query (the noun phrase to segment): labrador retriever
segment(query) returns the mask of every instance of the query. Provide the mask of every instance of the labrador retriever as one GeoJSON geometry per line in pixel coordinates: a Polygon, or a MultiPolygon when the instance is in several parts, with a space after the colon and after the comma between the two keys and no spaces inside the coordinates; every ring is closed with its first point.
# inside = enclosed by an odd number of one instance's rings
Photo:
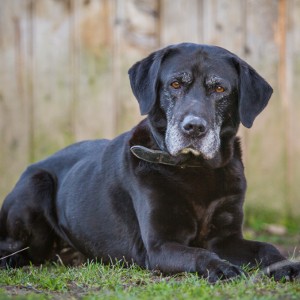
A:
{"type": "Polygon", "coordinates": [[[108,263],[115,259],[135,263],[142,267],[160,270],[165,273],[195,272],[213,282],[238,276],[243,273],[241,266],[245,265],[254,266],[258,264],[277,280],[283,277],[291,280],[300,274],[300,264],[287,261],[271,244],[245,240],[242,233],[244,199],[246,186],[239,139],[236,135],[240,122],[249,129],[258,114],[265,108],[272,93],[272,88],[252,67],[232,53],[220,47],[187,43],[169,46],[153,53],[130,68],[129,75],[132,90],[138,101],[141,113],[148,116],[131,130],[112,140],[100,140],[79,142],[68,147],[47,158],[28,167],[4,202],[0,213],[0,253],[2,266],[18,267],[30,263],[39,264],[52,257],[53,253],[63,241],[89,258],[108,263]],[[8,255],[27,247],[27,250],[14,255],[8,255]]]}

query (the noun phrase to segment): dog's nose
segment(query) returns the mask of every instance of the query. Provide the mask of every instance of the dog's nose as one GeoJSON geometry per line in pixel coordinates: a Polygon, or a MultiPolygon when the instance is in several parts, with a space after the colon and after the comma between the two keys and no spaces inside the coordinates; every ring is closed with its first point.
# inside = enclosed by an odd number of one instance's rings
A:
{"type": "Polygon", "coordinates": [[[197,136],[197,137],[201,136],[205,134],[207,129],[207,123],[203,118],[195,116],[186,116],[183,121],[181,127],[183,132],[188,135],[193,136],[197,136]]]}

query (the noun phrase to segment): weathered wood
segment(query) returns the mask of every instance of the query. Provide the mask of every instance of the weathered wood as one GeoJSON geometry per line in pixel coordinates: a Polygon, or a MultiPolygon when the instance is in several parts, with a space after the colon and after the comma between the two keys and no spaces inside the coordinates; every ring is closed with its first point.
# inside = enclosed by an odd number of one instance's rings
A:
{"type": "Polygon", "coordinates": [[[137,1],[133,0],[66,0],[60,1],[12,0],[0,2],[0,195],[1,199],[10,190],[20,173],[29,162],[40,159],[74,141],[102,137],[110,138],[134,125],[140,119],[138,105],[131,92],[127,72],[132,64],[154,50],[168,44],[186,41],[219,45],[235,52],[256,68],[274,87],[274,94],[268,106],[249,131],[241,127],[246,169],[249,185],[247,205],[263,205],[291,214],[300,215],[299,201],[300,159],[299,119],[300,107],[297,88],[300,84],[300,0],[150,0],[137,1]]]}
{"type": "Polygon", "coordinates": [[[280,48],[278,41],[279,28],[278,25],[279,16],[278,9],[278,1],[269,0],[263,1],[255,0],[253,1],[247,1],[247,21],[246,40],[247,60],[274,88],[274,93],[268,106],[256,120],[253,127],[247,134],[247,148],[246,173],[248,180],[248,205],[265,207],[271,207],[274,209],[282,210],[285,196],[284,193],[284,178],[283,173],[284,165],[283,160],[284,148],[283,143],[277,142],[283,139],[284,133],[282,129],[280,95],[278,83],[280,48]]]}
{"type": "Polygon", "coordinates": [[[179,0],[175,1],[171,0],[165,0],[161,1],[161,5],[160,32],[160,41],[162,46],[165,46],[169,44],[174,44],[182,42],[199,42],[200,34],[200,26],[201,18],[199,18],[199,11],[201,7],[201,1],[195,0],[184,1],[186,0],[179,0]]]}
{"type": "Polygon", "coordinates": [[[299,137],[300,129],[300,124],[299,120],[300,114],[300,106],[299,95],[297,88],[300,84],[300,36],[299,32],[300,24],[300,0],[292,0],[287,1],[286,22],[286,45],[287,49],[286,54],[286,66],[287,70],[286,83],[286,90],[287,94],[286,97],[287,110],[287,137],[285,145],[289,158],[287,172],[289,172],[288,182],[289,196],[288,202],[289,210],[287,213],[299,216],[300,214],[300,208],[299,204],[300,198],[300,184],[299,186],[300,178],[300,141],[299,137]]]}
{"type": "Polygon", "coordinates": [[[202,20],[201,27],[203,43],[217,45],[232,51],[238,55],[243,56],[245,52],[246,26],[245,19],[246,14],[245,1],[233,0],[204,0],[203,3],[201,16],[202,20]]]}
{"type": "Polygon", "coordinates": [[[0,83],[0,111],[1,145],[0,170],[1,176],[0,183],[1,197],[6,192],[18,177],[21,169],[28,163],[32,156],[31,144],[32,140],[32,118],[33,112],[32,91],[32,87],[29,74],[32,70],[32,48],[30,44],[33,38],[32,33],[32,18],[30,1],[16,1],[8,2],[6,1],[1,3],[0,15],[1,29],[1,51],[0,58],[1,62],[0,83]],[[30,69],[25,68],[26,65],[30,65],[30,69]]]}
{"type": "Polygon", "coordinates": [[[114,40],[113,45],[113,95],[115,104],[114,109],[116,111],[115,115],[116,133],[120,133],[130,128],[140,120],[138,104],[131,91],[127,71],[136,61],[143,58],[159,46],[158,41],[158,0],[150,0],[138,1],[130,0],[126,1],[118,0],[115,3],[115,11],[114,9],[115,19],[113,33],[114,40]],[[136,20],[141,20],[138,24],[136,20]]]}

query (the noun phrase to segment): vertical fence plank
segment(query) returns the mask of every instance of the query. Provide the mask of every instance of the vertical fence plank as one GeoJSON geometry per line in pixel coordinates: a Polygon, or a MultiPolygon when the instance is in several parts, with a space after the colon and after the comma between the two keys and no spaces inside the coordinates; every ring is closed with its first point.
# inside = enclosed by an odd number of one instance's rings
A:
{"type": "Polygon", "coordinates": [[[233,0],[203,0],[202,12],[198,17],[202,19],[201,26],[202,35],[203,39],[202,42],[208,44],[218,45],[236,53],[238,55],[244,56],[245,46],[245,15],[246,17],[245,1],[233,0]]]}
{"type": "Polygon", "coordinates": [[[58,2],[48,1],[35,1],[36,23],[39,25],[35,27],[35,42],[34,46],[35,52],[35,75],[33,79],[35,91],[35,112],[34,116],[35,128],[34,146],[36,151],[35,160],[41,159],[57,150],[67,144],[74,141],[73,106],[74,89],[73,82],[74,77],[72,65],[74,55],[72,51],[72,24],[70,20],[72,11],[71,0],[58,2]]]}
{"type": "Polygon", "coordinates": [[[290,214],[296,216],[300,216],[300,208],[299,204],[300,200],[300,184],[299,186],[300,178],[300,138],[299,140],[300,124],[299,120],[300,114],[300,108],[299,93],[297,87],[300,86],[300,36],[299,32],[300,26],[300,0],[289,0],[287,3],[287,48],[287,67],[288,75],[286,80],[289,104],[289,114],[288,118],[289,124],[289,128],[287,134],[289,135],[288,142],[285,146],[290,149],[290,162],[289,160],[291,176],[290,177],[290,192],[290,214]]]}
{"type": "Polygon", "coordinates": [[[77,108],[75,116],[76,140],[89,139],[99,137],[112,138],[115,133],[115,113],[116,109],[113,97],[113,79],[112,75],[113,57],[113,40],[112,36],[113,30],[113,1],[105,0],[93,0],[88,2],[82,1],[76,8],[76,19],[74,34],[74,44],[73,46],[77,72],[77,77],[74,82],[77,86],[77,108]]]}
{"type": "Polygon", "coordinates": [[[113,77],[114,99],[117,111],[116,114],[116,130],[118,134],[129,129],[141,119],[137,102],[131,91],[127,73],[128,69],[138,60],[142,59],[152,51],[158,47],[158,0],[135,1],[131,0],[125,1],[115,0],[115,19],[113,51],[114,79],[113,77]]]}
{"type": "Polygon", "coordinates": [[[160,22],[161,22],[160,26],[160,38],[161,46],[165,46],[169,44],[174,44],[182,42],[199,42],[200,37],[201,33],[199,24],[202,20],[198,16],[202,1],[194,0],[185,1],[183,0],[174,1],[170,0],[161,1],[160,22]]]}
{"type": "Polygon", "coordinates": [[[293,79],[291,60],[291,46],[290,35],[288,32],[289,21],[288,14],[288,2],[285,0],[279,0],[278,7],[278,33],[279,55],[279,66],[278,73],[279,71],[278,81],[279,94],[281,102],[283,125],[283,133],[284,131],[283,140],[283,157],[284,167],[282,171],[284,175],[284,211],[287,216],[291,215],[292,211],[292,203],[291,199],[292,195],[292,176],[293,168],[291,164],[292,160],[293,142],[291,136],[292,131],[291,124],[291,96],[290,83],[293,79]]]}
{"type": "Polygon", "coordinates": [[[263,1],[253,0],[255,1],[247,1],[247,30],[246,34],[247,60],[274,87],[274,93],[268,106],[256,120],[253,127],[249,132],[248,137],[248,158],[246,162],[246,174],[248,178],[248,191],[249,205],[275,209],[282,211],[285,197],[284,192],[285,187],[283,174],[284,166],[283,156],[284,152],[284,145],[280,141],[284,140],[283,124],[280,99],[280,91],[278,87],[278,83],[280,48],[278,39],[279,35],[279,30],[278,1],[269,0],[263,1]]]}
{"type": "Polygon", "coordinates": [[[31,1],[26,1],[14,0],[1,3],[0,15],[1,25],[1,46],[0,50],[1,62],[0,87],[0,130],[1,134],[0,181],[0,196],[4,196],[32,156],[31,140],[32,134],[32,127],[30,121],[33,107],[31,102],[32,90],[31,82],[28,76],[33,71],[24,68],[25,65],[30,64],[32,68],[32,50],[31,46],[32,38],[32,10],[31,1]]]}

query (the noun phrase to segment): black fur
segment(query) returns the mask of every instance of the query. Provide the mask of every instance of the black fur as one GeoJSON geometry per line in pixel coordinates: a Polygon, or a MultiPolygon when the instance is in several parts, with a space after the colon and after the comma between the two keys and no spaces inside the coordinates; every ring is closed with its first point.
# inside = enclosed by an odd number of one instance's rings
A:
{"type": "Polygon", "coordinates": [[[141,114],[148,114],[147,118],[130,131],[123,134],[112,140],[86,141],[69,146],[44,160],[29,166],[3,204],[0,215],[0,256],[6,256],[25,247],[30,249],[1,260],[2,266],[21,266],[30,262],[38,264],[54,256],[62,241],[90,258],[101,259],[105,264],[115,259],[122,259],[150,269],[158,268],[164,273],[195,272],[213,282],[219,279],[227,279],[241,275],[241,265],[255,265],[259,262],[263,269],[277,262],[283,263],[269,273],[277,279],[284,277],[291,279],[299,275],[300,265],[289,262],[271,245],[243,239],[242,231],[243,217],[243,204],[246,187],[239,140],[236,135],[240,122],[250,128],[255,118],[267,104],[272,92],[268,83],[243,61],[233,54],[219,47],[190,44],[172,45],[154,53],[136,64],[128,71],[133,92],[139,102],[141,114]],[[150,149],[173,153],[178,162],[183,161],[193,163],[196,159],[200,166],[183,168],[146,162],[135,157],[129,149],[136,144],[150,149]]]}

